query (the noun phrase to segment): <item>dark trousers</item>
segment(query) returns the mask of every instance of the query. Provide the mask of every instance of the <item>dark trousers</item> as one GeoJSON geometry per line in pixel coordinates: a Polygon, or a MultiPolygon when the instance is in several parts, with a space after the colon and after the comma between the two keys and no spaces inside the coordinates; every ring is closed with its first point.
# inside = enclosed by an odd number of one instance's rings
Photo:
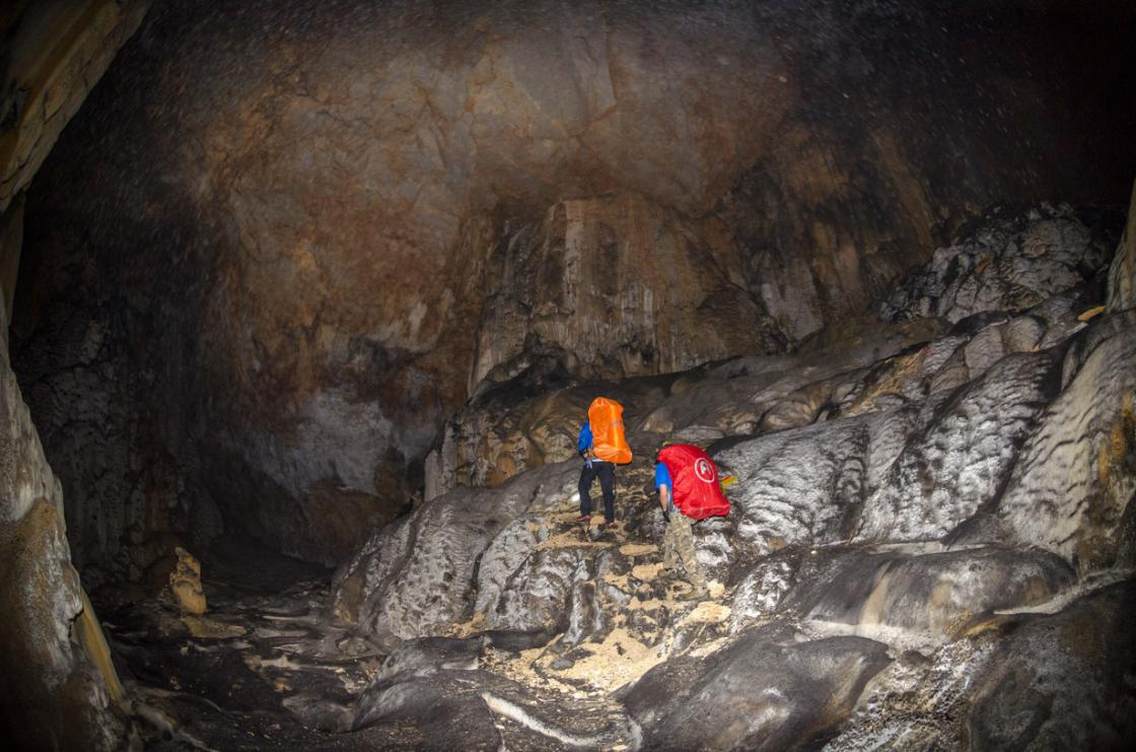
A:
{"type": "Polygon", "coordinates": [[[579,483],[580,505],[580,515],[591,515],[592,504],[589,492],[594,480],[598,478],[600,482],[604,504],[605,521],[610,522],[614,521],[614,467],[613,463],[592,459],[590,468],[586,463],[583,467],[579,483]]]}

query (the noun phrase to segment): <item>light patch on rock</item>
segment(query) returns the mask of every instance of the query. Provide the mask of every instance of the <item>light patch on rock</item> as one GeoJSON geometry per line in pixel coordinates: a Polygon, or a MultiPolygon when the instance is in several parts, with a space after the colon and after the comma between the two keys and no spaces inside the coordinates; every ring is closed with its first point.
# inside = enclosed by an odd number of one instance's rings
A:
{"type": "Polygon", "coordinates": [[[580,535],[578,531],[571,530],[553,536],[537,544],[536,549],[585,548],[611,548],[614,544],[610,542],[585,540],[581,540],[580,535]]]}
{"type": "Polygon", "coordinates": [[[637,640],[622,627],[611,631],[601,643],[587,643],[580,646],[591,654],[559,673],[566,678],[584,681],[596,689],[607,692],[611,692],[628,683],[637,679],[653,667],[663,661],[666,657],[661,648],[647,646],[637,640]]]}
{"type": "Polygon", "coordinates": [[[652,581],[656,579],[663,568],[662,562],[650,564],[640,564],[633,567],[631,571],[631,576],[642,581],[652,581]]]}
{"type": "Polygon", "coordinates": [[[243,636],[248,633],[245,628],[239,625],[225,623],[209,618],[191,614],[181,616],[181,621],[195,638],[204,639],[226,639],[243,636]]]}
{"type": "Polygon", "coordinates": [[[692,624],[707,623],[711,624],[724,622],[729,619],[732,609],[728,606],[710,601],[702,601],[678,623],[680,627],[692,624]]]}
{"type": "Polygon", "coordinates": [[[202,589],[201,578],[201,566],[197,559],[182,547],[177,547],[175,551],[178,557],[177,567],[169,575],[169,586],[179,608],[183,613],[197,615],[205,613],[207,606],[207,601],[202,589]]]}

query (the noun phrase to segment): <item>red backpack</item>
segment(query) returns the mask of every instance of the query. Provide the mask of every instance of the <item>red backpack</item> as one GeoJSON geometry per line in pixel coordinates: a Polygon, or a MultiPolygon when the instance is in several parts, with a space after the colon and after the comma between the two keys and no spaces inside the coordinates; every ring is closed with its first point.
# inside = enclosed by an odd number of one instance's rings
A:
{"type": "Polygon", "coordinates": [[[677,509],[690,519],[699,520],[714,516],[724,516],[730,513],[730,503],[722,492],[716,467],[704,450],[684,443],[665,446],[659,453],[659,459],[667,468],[672,479],[674,502],[677,509]]]}

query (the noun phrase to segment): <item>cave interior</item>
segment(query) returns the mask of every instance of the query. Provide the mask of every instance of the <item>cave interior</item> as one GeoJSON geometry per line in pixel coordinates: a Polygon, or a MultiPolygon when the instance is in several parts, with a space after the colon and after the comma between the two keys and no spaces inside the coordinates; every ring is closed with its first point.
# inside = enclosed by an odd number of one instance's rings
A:
{"type": "Polygon", "coordinates": [[[668,0],[243,0],[13,0],[0,10],[0,696],[7,748],[41,750],[970,750],[1133,749],[1136,744],[1136,106],[1136,5],[1119,1],[668,0]],[[667,444],[695,445],[711,459],[731,511],[696,521],[657,502],[656,453],[667,444]],[[619,401],[632,460],[614,466],[614,521],[607,523],[599,484],[581,489],[580,429],[596,396],[619,401]]]}

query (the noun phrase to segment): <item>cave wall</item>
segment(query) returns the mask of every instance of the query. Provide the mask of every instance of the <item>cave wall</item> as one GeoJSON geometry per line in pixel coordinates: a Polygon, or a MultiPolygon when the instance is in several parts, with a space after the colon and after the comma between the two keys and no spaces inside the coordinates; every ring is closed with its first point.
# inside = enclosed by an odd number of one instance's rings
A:
{"type": "MultiPolygon", "coordinates": [[[[10,367],[6,334],[0,334],[0,614],[0,637],[5,647],[0,656],[0,725],[7,745],[15,749],[119,749],[125,729],[121,716],[113,709],[108,681],[118,686],[113,667],[101,674],[87,655],[80,630],[84,624],[93,634],[100,629],[84,595],[70,555],[61,484],[49,466],[28,409],[10,367]]],[[[6,332],[7,319],[0,310],[0,330],[6,332]]]]}
{"type": "Polygon", "coordinates": [[[13,355],[52,462],[62,477],[76,558],[86,568],[142,579],[178,539],[202,545],[227,526],[245,528],[285,552],[330,564],[342,560],[368,531],[402,510],[421,483],[421,460],[437,439],[442,420],[478,389],[549,357],[571,377],[615,377],[668,372],[729,355],[779,350],[861,309],[975,210],[1006,199],[1120,203],[1136,166],[1129,140],[1112,138],[1136,124],[1131,105],[1108,96],[1131,68],[1119,29],[1132,11],[1110,5],[932,3],[906,9],[887,3],[473,3],[255,2],[216,4],[172,0],[158,5],[50,156],[29,193],[13,355]]]}

